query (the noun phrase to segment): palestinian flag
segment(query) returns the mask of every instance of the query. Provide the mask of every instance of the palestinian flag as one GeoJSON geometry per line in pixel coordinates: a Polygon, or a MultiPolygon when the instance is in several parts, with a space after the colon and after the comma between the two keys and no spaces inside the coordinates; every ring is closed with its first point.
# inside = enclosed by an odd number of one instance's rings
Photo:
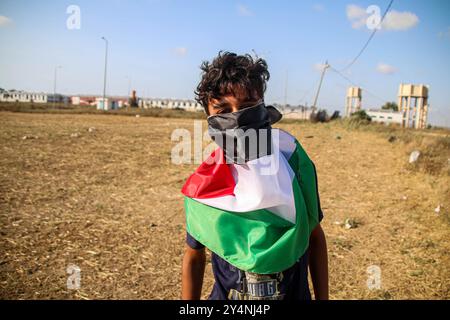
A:
{"type": "Polygon", "coordinates": [[[198,168],[188,179],[182,190],[185,196],[186,228],[191,236],[234,266],[245,271],[261,274],[270,274],[284,271],[293,265],[308,249],[310,233],[319,224],[319,213],[316,176],[314,165],[297,140],[286,132],[279,129],[272,129],[273,154],[242,164],[226,164],[222,149],[218,148],[198,168]],[[268,164],[276,166],[272,173],[267,174],[268,164]]]}

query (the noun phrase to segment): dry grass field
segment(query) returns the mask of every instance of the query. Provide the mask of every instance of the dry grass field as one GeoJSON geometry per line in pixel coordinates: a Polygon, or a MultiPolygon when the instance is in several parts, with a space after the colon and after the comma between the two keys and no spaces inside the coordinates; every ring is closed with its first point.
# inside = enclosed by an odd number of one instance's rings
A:
{"type": "MultiPolygon", "coordinates": [[[[193,130],[193,119],[187,119],[70,114],[18,113],[0,112],[0,299],[179,299],[181,285],[180,276],[185,234],[181,187],[196,165],[173,165],[170,159],[171,149],[175,143],[171,141],[171,132],[178,127],[193,130]],[[81,268],[81,289],[68,291],[66,269],[71,263],[81,268]],[[87,130],[95,126],[93,133],[87,130]]],[[[388,134],[381,129],[350,128],[341,122],[323,124],[286,122],[279,125],[297,137],[317,166],[320,194],[324,216],[323,226],[327,236],[330,268],[330,293],[332,299],[450,299],[450,181],[449,177],[450,153],[448,132],[401,132],[402,137],[389,143],[388,134]],[[372,291],[367,288],[367,268],[374,264],[381,268],[382,289],[372,291]],[[417,164],[408,164],[409,153],[415,149],[424,151],[417,164]],[[356,228],[346,229],[341,223],[350,217],[357,223],[356,228]]],[[[203,297],[207,298],[213,283],[211,266],[208,262],[203,297]]]]}

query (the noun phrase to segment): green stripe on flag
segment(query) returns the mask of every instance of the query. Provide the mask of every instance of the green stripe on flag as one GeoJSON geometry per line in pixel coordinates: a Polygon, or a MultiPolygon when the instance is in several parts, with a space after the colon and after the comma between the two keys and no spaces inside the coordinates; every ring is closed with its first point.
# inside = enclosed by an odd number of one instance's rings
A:
{"type": "Polygon", "coordinates": [[[308,221],[311,227],[310,234],[319,222],[319,205],[317,184],[315,168],[311,160],[298,141],[296,139],[296,148],[288,162],[295,173],[298,182],[306,204],[307,210],[308,221]]]}
{"type": "Polygon", "coordinates": [[[186,225],[188,233],[209,249],[234,266],[242,270],[262,274],[269,274],[284,271],[293,265],[307,250],[309,243],[309,238],[312,231],[318,224],[318,205],[315,174],[313,164],[298,142],[296,142],[296,149],[289,160],[290,165],[296,174],[292,182],[296,211],[296,221],[295,225],[281,218],[265,209],[242,213],[226,211],[208,206],[185,196],[186,225]]]}

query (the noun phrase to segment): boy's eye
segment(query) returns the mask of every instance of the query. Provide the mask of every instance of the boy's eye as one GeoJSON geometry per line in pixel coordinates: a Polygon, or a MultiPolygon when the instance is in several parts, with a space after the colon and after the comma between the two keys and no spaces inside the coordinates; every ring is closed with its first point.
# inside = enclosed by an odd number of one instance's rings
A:
{"type": "Polygon", "coordinates": [[[218,113],[224,113],[231,112],[231,109],[228,107],[224,105],[218,105],[213,107],[217,114],[218,113]]]}
{"type": "Polygon", "coordinates": [[[217,109],[216,113],[218,114],[230,112],[225,108],[219,108],[221,109],[217,109]]]}
{"type": "Polygon", "coordinates": [[[244,109],[255,105],[254,103],[247,103],[242,105],[238,108],[240,109],[244,109]]]}

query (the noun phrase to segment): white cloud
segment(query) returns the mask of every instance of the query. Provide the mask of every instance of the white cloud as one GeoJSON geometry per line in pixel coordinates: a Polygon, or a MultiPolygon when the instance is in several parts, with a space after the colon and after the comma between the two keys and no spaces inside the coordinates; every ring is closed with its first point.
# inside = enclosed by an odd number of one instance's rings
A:
{"type": "Polygon", "coordinates": [[[447,30],[439,32],[438,35],[439,38],[444,39],[450,39],[450,27],[448,27],[447,30]]]}
{"type": "Polygon", "coordinates": [[[352,28],[356,29],[360,28],[366,24],[366,20],[368,16],[365,9],[359,6],[352,4],[348,5],[347,4],[346,11],[347,17],[352,23],[352,28]]]}
{"type": "Polygon", "coordinates": [[[392,74],[397,72],[397,68],[396,68],[393,66],[383,63],[379,63],[377,66],[376,70],[380,73],[385,74],[392,74]]]}
{"type": "Polygon", "coordinates": [[[417,25],[420,19],[414,13],[408,12],[399,12],[392,9],[386,16],[382,24],[382,29],[389,30],[397,30],[401,31],[403,30],[407,30],[417,25]]]}
{"type": "Polygon", "coordinates": [[[246,6],[238,3],[237,8],[238,15],[243,16],[253,16],[253,12],[246,6]]]}
{"type": "MultiPolygon", "coordinates": [[[[407,11],[403,12],[392,10],[388,12],[381,25],[381,30],[402,31],[407,30],[417,25],[419,21],[419,19],[416,14],[407,11]]],[[[367,19],[369,18],[369,14],[367,13],[365,8],[352,4],[351,4],[346,6],[346,14],[348,19],[352,24],[352,28],[359,29],[366,26],[367,19]]],[[[381,9],[379,14],[382,15],[381,9]]]]}
{"type": "Polygon", "coordinates": [[[12,19],[9,18],[5,16],[0,15],[0,27],[5,26],[6,26],[12,23],[12,19]]]}
{"type": "Polygon", "coordinates": [[[324,11],[325,7],[321,4],[319,3],[317,3],[313,5],[313,10],[317,12],[321,12],[324,11]]]}
{"type": "Polygon", "coordinates": [[[350,19],[355,19],[360,18],[366,16],[366,10],[358,5],[350,4],[348,6],[347,4],[346,11],[347,17],[350,19]]]}
{"type": "Polygon", "coordinates": [[[174,49],[175,54],[179,56],[185,56],[187,54],[188,50],[186,47],[178,47],[174,49]]]}

